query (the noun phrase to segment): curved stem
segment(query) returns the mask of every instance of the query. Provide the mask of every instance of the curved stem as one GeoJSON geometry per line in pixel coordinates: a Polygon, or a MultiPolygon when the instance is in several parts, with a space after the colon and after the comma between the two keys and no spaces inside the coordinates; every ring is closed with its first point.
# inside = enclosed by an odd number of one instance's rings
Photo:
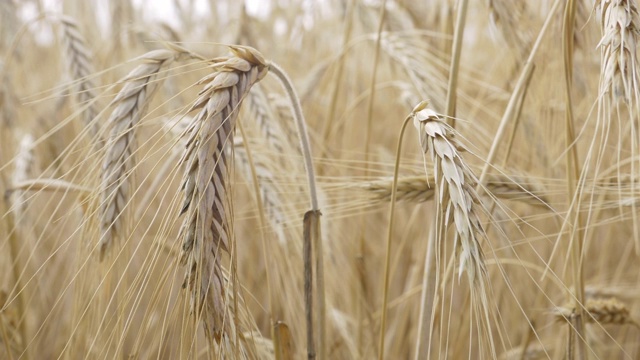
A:
{"type": "MultiPolygon", "coordinates": [[[[313,245],[316,255],[316,285],[318,301],[318,330],[319,336],[318,359],[323,360],[326,356],[326,310],[324,280],[323,251],[322,241],[320,231],[320,212],[318,203],[316,185],[313,162],[306,124],[299,99],[290,79],[282,68],[273,62],[269,64],[270,72],[276,76],[288,94],[297,128],[308,178],[311,208],[305,216],[305,230],[308,230],[312,236],[313,245]],[[312,224],[312,229],[307,227],[307,218],[312,224]]],[[[311,267],[311,249],[307,250],[305,258],[305,270],[311,267]]],[[[315,358],[315,353],[313,350],[313,339],[310,339],[308,350],[308,354],[310,358],[315,358]]],[[[308,314],[311,314],[311,300],[306,303],[308,314]]],[[[308,327],[308,333],[312,335],[312,329],[308,327]]],[[[311,290],[311,280],[309,277],[309,290],[311,290]]],[[[309,239],[305,236],[305,246],[309,239]]],[[[312,323],[307,325],[312,328],[312,323]]],[[[311,271],[307,274],[311,277],[311,271]]]]}
{"type": "Polygon", "coordinates": [[[299,136],[308,178],[311,206],[311,210],[315,211],[319,211],[313,162],[306,124],[299,98],[292,84],[292,82],[284,70],[278,65],[276,63],[270,62],[269,67],[269,72],[273,74],[278,78],[291,100],[291,105],[299,136]]]}
{"type": "Polygon", "coordinates": [[[391,201],[389,215],[389,221],[384,274],[383,297],[380,334],[379,343],[379,350],[378,359],[381,360],[384,358],[384,344],[388,296],[388,288],[390,277],[390,263],[391,243],[393,232],[393,219],[395,211],[395,206],[397,194],[397,187],[400,157],[403,139],[406,128],[412,117],[408,116],[403,123],[398,141],[394,169],[393,183],[392,184],[391,201]]]}

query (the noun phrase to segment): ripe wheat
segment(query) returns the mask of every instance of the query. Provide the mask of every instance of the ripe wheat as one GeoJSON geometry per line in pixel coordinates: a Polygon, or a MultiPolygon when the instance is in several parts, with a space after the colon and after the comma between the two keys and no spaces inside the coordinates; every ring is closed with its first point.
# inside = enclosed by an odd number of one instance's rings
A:
{"type": "Polygon", "coordinates": [[[228,191],[229,150],[233,143],[232,136],[241,103],[252,86],[266,75],[268,70],[266,61],[255,49],[242,47],[231,47],[232,56],[214,59],[211,65],[212,73],[198,81],[205,86],[190,110],[199,110],[188,128],[187,147],[181,161],[185,166],[183,181],[184,201],[181,212],[185,215],[180,233],[183,244],[180,262],[188,267],[184,285],[191,293],[191,304],[198,317],[201,313],[207,338],[219,342],[224,334],[229,334],[228,326],[231,319],[226,307],[225,284],[222,274],[221,260],[223,251],[230,252],[231,236],[228,191]]]}

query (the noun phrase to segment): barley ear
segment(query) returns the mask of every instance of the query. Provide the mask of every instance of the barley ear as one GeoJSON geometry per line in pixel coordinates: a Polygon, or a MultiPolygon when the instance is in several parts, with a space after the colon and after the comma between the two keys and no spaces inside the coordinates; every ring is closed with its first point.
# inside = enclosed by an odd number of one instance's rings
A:
{"type": "MultiPolygon", "coordinates": [[[[585,305],[585,320],[587,324],[614,325],[632,325],[636,327],[640,327],[637,321],[632,317],[630,312],[626,305],[616,298],[609,298],[605,299],[588,299],[585,305]]],[[[560,321],[562,320],[569,321],[576,310],[569,307],[563,307],[557,309],[555,312],[556,320],[560,321]]]]}
{"type": "Polygon", "coordinates": [[[636,50],[640,28],[640,22],[635,1],[625,0],[599,0],[598,7],[601,16],[602,38],[598,45],[601,49],[602,62],[601,67],[601,79],[600,92],[609,93],[614,102],[623,101],[628,102],[637,97],[639,89],[638,64],[636,50]]]}
{"type": "Polygon", "coordinates": [[[487,274],[482,252],[479,242],[479,238],[485,235],[478,216],[476,208],[480,202],[474,187],[477,180],[460,155],[456,142],[452,135],[452,130],[440,117],[435,111],[428,108],[424,101],[414,108],[412,115],[414,126],[418,129],[419,141],[425,155],[429,154],[432,160],[434,181],[437,189],[436,200],[446,212],[445,219],[445,227],[451,216],[455,225],[456,235],[456,246],[459,256],[459,277],[466,271],[470,284],[474,284],[487,274]]]}
{"type": "Polygon", "coordinates": [[[169,50],[154,50],[138,58],[143,63],[130,72],[123,80],[125,84],[110,105],[114,108],[106,124],[111,133],[105,145],[106,149],[102,170],[100,214],[100,232],[99,249],[101,260],[115,238],[123,238],[125,234],[125,217],[123,213],[130,199],[132,184],[131,178],[134,167],[135,127],[143,118],[160,82],[159,75],[161,71],[172,63],[181,53],[169,50]]]}
{"type": "Polygon", "coordinates": [[[184,202],[180,211],[184,216],[180,234],[183,243],[180,262],[186,266],[186,278],[183,286],[191,292],[191,305],[197,319],[202,319],[206,335],[210,342],[220,344],[223,337],[228,340],[234,338],[230,325],[233,325],[227,303],[229,298],[225,292],[226,281],[223,276],[221,262],[223,251],[228,253],[232,246],[233,238],[231,231],[228,180],[228,173],[233,132],[241,103],[252,86],[267,74],[268,67],[262,55],[252,48],[235,46],[230,48],[233,55],[212,60],[210,74],[201,79],[198,84],[204,85],[190,111],[199,111],[189,126],[186,148],[181,161],[185,167],[183,178],[184,202]]]}
{"type": "Polygon", "coordinates": [[[94,93],[95,86],[90,78],[94,72],[92,64],[92,55],[76,21],[72,17],[66,16],[62,16],[60,20],[62,27],[62,41],[65,51],[67,66],[75,86],[75,95],[78,105],[82,110],[82,120],[89,129],[92,136],[97,136],[99,130],[99,126],[95,121],[98,111],[95,104],[96,95],[94,93]]]}

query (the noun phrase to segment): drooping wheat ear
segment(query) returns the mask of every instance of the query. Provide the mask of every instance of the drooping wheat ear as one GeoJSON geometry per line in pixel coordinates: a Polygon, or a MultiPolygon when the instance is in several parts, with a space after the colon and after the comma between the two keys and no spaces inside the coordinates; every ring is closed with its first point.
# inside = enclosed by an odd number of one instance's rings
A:
{"type": "MultiPolygon", "coordinates": [[[[635,319],[631,315],[626,305],[615,298],[609,298],[607,299],[591,299],[587,300],[585,308],[586,312],[585,319],[587,323],[597,323],[603,325],[607,324],[618,325],[622,325],[629,324],[637,327],[639,326],[635,319]]],[[[569,321],[574,312],[573,308],[567,307],[562,307],[555,311],[556,320],[564,320],[569,321]]]]}
{"type": "Polygon", "coordinates": [[[111,103],[115,108],[107,121],[107,127],[110,132],[106,145],[106,152],[102,170],[100,213],[100,258],[104,256],[105,252],[115,238],[124,236],[124,218],[122,214],[130,197],[131,179],[135,138],[134,129],[144,115],[153,96],[160,83],[159,72],[185,53],[177,50],[158,50],[152,51],[138,58],[143,63],[130,72],[123,80],[125,84],[111,103]]]}
{"type": "Polygon", "coordinates": [[[180,233],[183,244],[181,258],[181,264],[188,266],[184,286],[191,291],[191,304],[197,318],[202,318],[208,339],[219,343],[222,336],[228,333],[230,317],[225,305],[225,284],[222,274],[221,258],[223,249],[227,253],[230,249],[230,219],[227,194],[227,173],[232,134],[241,103],[253,84],[262,79],[268,73],[268,67],[263,57],[257,50],[246,47],[232,46],[232,56],[214,59],[211,66],[213,73],[198,81],[205,86],[190,110],[201,110],[193,119],[188,131],[187,147],[181,161],[186,166],[183,179],[184,202],[181,213],[185,215],[180,233]]]}
{"type": "Polygon", "coordinates": [[[459,276],[466,270],[471,285],[480,280],[486,272],[482,251],[478,239],[484,232],[478,216],[476,210],[479,199],[474,187],[477,180],[471,171],[465,164],[458,151],[458,145],[452,135],[452,129],[440,118],[436,112],[426,107],[427,103],[423,102],[415,107],[411,115],[419,134],[419,140],[425,155],[429,153],[433,162],[433,170],[434,182],[438,190],[437,199],[447,217],[452,215],[457,235],[455,245],[458,250],[460,259],[459,276]]]}
{"type": "MultiPolygon", "coordinates": [[[[492,174],[488,176],[485,186],[493,195],[499,198],[520,201],[530,205],[543,206],[547,206],[547,200],[544,196],[545,191],[542,186],[531,182],[530,180],[523,177],[516,177],[497,174],[492,174]]],[[[397,200],[409,202],[422,202],[432,200],[434,193],[434,189],[431,185],[435,180],[433,176],[406,176],[398,179],[397,186],[397,200]]],[[[382,201],[386,202],[390,200],[393,184],[392,179],[382,179],[371,182],[364,183],[357,186],[370,194],[372,200],[382,201]]]]}
{"type": "Polygon", "coordinates": [[[601,49],[601,77],[600,90],[602,94],[608,92],[615,102],[621,101],[629,102],[638,92],[638,67],[636,49],[640,27],[637,8],[634,0],[600,0],[598,7],[600,13],[602,32],[603,37],[598,45],[601,49]]]}
{"type": "Polygon", "coordinates": [[[94,121],[98,111],[93,101],[96,97],[94,91],[95,87],[90,77],[94,73],[92,63],[92,55],[81,32],[77,23],[72,17],[66,16],[62,16],[60,20],[62,27],[62,41],[70,74],[75,84],[75,89],[74,91],[79,107],[86,107],[82,112],[82,119],[87,127],[88,125],[92,136],[96,136],[99,130],[98,124],[94,121]]]}

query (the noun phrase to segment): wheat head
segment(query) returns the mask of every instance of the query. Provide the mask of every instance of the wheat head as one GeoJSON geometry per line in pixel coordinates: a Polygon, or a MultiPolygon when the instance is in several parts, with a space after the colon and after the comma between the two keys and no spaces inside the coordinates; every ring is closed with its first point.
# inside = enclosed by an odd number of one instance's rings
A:
{"type": "MultiPolygon", "coordinates": [[[[530,179],[518,176],[507,176],[500,174],[490,174],[485,185],[490,192],[498,198],[506,200],[515,200],[528,204],[538,206],[547,206],[548,201],[544,195],[545,191],[543,185],[532,183],[530,179]]],[[[398,179],[397,186],[397,201],[401,201],[417,203],[432,200],[434,195],[434,189],[432,185],[436,179],[432,176],[406,176],[398,179]]],[[[371,199],[380,202],[388,202],[391,198],[392,179],[387,178],[364,183],[355,186],[369,194],[371,199]]]]}
{"type": "Polygon", "coordinates": [[[221,337],[229,332],[228,327],[230,319],[225,304],[225,282],[223,276],[221,262],[222,251],[228,252],[230,248],[229,215],[227,180],[228,162],[230,161],[229,150],[233,143],[231,139],[241,102],[252,86],[267,74],[268,66],[262,55],[252,48],[233,46],[231,56],[214,59],[211,66],[212,72],[198,82],[205,85],[190,110],[200,110],[189,125],[186,149],[181,161],[185,166],[183,181],[184,202],[181,211],[184,216],[180,234],[183,243],[181,258],[181,263],[187,267],[186,279],[183,286],[191,291],[191,305],[197,316],[202,315],[205,331],[208,339],[220,343],[221,337]]]}
{"type": "Polygon", "coordinates": [[[72,17],[66,16],[62,16],[60,20],[62,27],[62,41],[66,55],[67,63],[71,76],[76,86],[74,93],[80,106],[87,106],[82,112],[82,117],[85,124],[89,127],[92,136],[97,136],[99,129],[98,124],[93,122],[97,115],[98,111],[93,101],[96,97],[94,92],[95,86],[91,80],[91,76],[94,72],[92,64],[92,55],[82,34],[77,23],[72,17]]]}
{"type": "Polygon", "coordinates": [[[601,77],[601,92],[608,92],[615,101],[622,100],[628,102],[638,91],[638,79],[636,49],[640,28],[637,8],[634,0],[601,0],[598,5],[600,11],[602,31],[603,36],[599,44],[602,52],[601,77]]]}
{"type": "MultiPolygon", "coordinates": [[[[638,325],[631,315],[629,310],[624,303],[620,302],[617,298],[600,299],[588,299],[585,306],[586,313],[585,318],[586,323],[597,323],[603,325],[607,324],[620,325],[630,324],[638,327],[638,325]]],[[[556,310],[555,315],[558,320],[569,320],[574,312],[573,308],[567,307],[563,307],[556,310]]]]}
{"type": "Polygon", "coordinates": [[[123,80],[125,84],[111,103],[114,109],[107,121],[107,126],[111,133],[106,143],[106,152],[102,170],[100,214],[100,238],[99,243],[100,257],[103,257],[107,249],[115,238],[124,236],[124,220],[122,214],[129,200],[131,184],[131,175],[134,161],[133,157],[135,142],[135,136],[134,129],[144,115],[153,96],[159,85],[158,74],[184,53],[179,51],[169,50],[156,50],[147,53],[139,58],[143,63],[130,72],[123,80]]]}
{"type": "Polygon", "coordinates": [[[452,136],[452,129],[440,118],[436,112],[426,107],[428,103],[422,102],[414,108],[411,115],[415,126],[418,130],[420,143],[425,156],[429,152],[433,165],[434,182],[439,192],[435,197],[446,213],[446,222],[451,215],[454,221],[457,238],[455,245],[459,252],[460,261],[459,270],[459,277],[465,270],[472,285],[486,274],[483,256],[478,237],[485,234],[476,211],[476,207],[479,202],[478,196],[473,186],[477,181],[471,170],[467,167],[458,150],[458,146],[452,136]]]}

